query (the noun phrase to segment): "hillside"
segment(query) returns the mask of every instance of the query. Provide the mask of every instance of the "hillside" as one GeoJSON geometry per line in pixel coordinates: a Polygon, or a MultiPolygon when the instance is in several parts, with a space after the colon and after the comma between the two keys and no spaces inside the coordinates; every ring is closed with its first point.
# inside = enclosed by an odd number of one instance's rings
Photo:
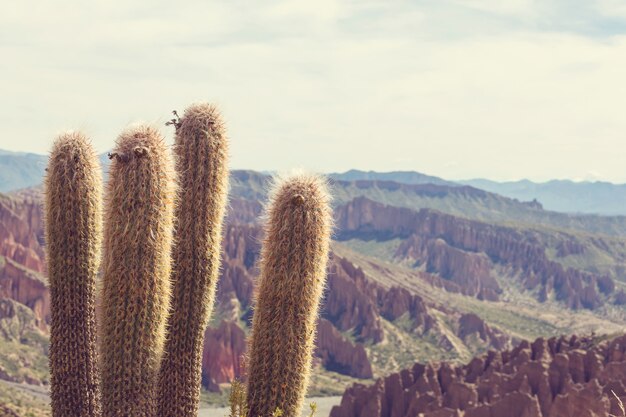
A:
{"type": "MultiPolygon", "coordinates": [[[[541,210],[512,200],[469,187],[411,186],[391,182],[363,181],[350,182],[334,181],[336,231],[322,313],[319,323],[315,364],[310,395],[337,395],[355,381],[369,382],[418,362],[436,360],[465,361],[491,349],[509,349],[523,340],[574,333],[616,333],[626,324],[624,284],[625,278],[626,241],[620,237],[535,223],[514,222],[515,215],[524,210],[544,219],[581,218],[541,210]],[[490,211],[503,221],[484,221],[490,211]]],[[[202,384],[208,390],[217,392],[242,373],[241,359],[252,313],[252,301],[261,232],[258,221],[267,188],[268,177],[252,171],[234,171],[231,180],[231,196],[223,246],[223,256],[216,310],[205,337],[202,384]]],[[[5,259],[0,270],[0,296],[18,306],[16,311],[29,311],[39,342],[19,347],[22,339],[5,333],[0,335],[12,351],[20,352],[22,367],[10,367],[12,352],[0,352],[0,379],[26,382],[47,385],[45,350],[50,297],[46,288],[40,192],[36,188],[0,196],[0,253],[5,259]]],[[[582,217],[590,223],[576,222],[577,226],[594,229],[596,217],[582,217]]],[[[15,323],[15,317],[0,311],[0,321],[15,323]]],[[[213,395],[211,401],[224,401],[213,395]]]]}
{"type": "MultiPolygon", "coordinates": [[[[545,210],[535,202],[523,202],[468,186],[424,184],[407,184],[390,181],[369,180],[344,181],[331,179],[331,185],[334,198],[333,202],[335,206],[345,204],[358,197],[366,197],[371,200],[398,207],[413,209],[427,208],[462,217],[498,224],[541,228],[610,236],[626,236],[626,216],[609,216],[563,213],[545,210]]],[[[264,200],[270,177],[253,171],[242,171],[238,170],[231,173],[231,197],[249,200],[264,200]]]]}

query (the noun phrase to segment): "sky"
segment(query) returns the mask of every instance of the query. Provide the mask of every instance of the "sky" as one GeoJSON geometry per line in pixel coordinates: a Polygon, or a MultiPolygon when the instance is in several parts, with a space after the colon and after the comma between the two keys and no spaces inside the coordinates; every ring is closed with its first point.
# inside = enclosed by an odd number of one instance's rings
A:
{"type": "Polygon", "coordinates": [[[0,149],[47,153],[55,135],[66,129],[84,129],[100,153],[110,149],[120,131],[133,122],[144,121],[157,125],[171,143],[174,128],[164,126],[174,108],[180,111],[194,101],[210,101],[220,106],[231,138],[231,168],[277,171],[299,168],[322,172],[341,172],[352,168],[381,171],[413,170],[450,179],[487,178],[498,180],[530,179],[540,181],[555,179],[626,181],[626,1],[620,0],[452,0],[258,1],[117,1],[22,0],[4,4],[0,16],[0,149]]]}

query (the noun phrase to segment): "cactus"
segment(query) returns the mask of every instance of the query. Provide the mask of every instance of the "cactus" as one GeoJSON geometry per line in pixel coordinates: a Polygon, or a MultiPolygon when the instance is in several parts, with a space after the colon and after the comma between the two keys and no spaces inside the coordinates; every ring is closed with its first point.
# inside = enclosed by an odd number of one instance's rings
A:
{"type": "Polygon", "coordinates": [[[329,197],[324,181],[317,176],[297,175],[285,180],[279,180],[271,197],[261,257],[258,295],[254,312],[252,333],[249,348],[247,408],[250,416],[270,416],[278,407],[287,417],[299,416],[307,387],[314,342],[314,334],[320,300],[324,287],[331,229],[331,211],[329,205],[329,197]]]}
{"type": "Polygon", "coordinates": [[[196,104],[188,108],[182,118],[176,124],[175,154],[179,188],[177,205],[175,209],[175,229],[172,266],[172,311],[168,321],[168,334],[159,379],[159,417],[181,417],[197,415],[199,401],[204,334],[213,306],[219,270],[222,225],[225,209],[228,184],[227,152],[228,144],[223,123],[216,108],[207,104],[196,104]]]}
{"type": "Polygon", "coordinates": [[[49,283],[51,298],[50,349],[49,356],[51,375],[51,400],[54,417],[96,417],[101,415],[99,380],[97,368],[96,326],[95,317],[96,277],[99,265],[99,246],[101,242],[102,194],[101,168],[96,153],[84,135],[77,132],[68,132],[58,137],[54,144],[49,160],[45,182],[45,226],[49,283]]]}
{"type": "MultiPolygon", "coordinates": [[[[227,165],[227,142],[223,124],[215,108],[205,103],[191,106],[176,124],[176,164],[180,185],[174,230],[174,177],[164,140],[155,129],[141,124],[120,134],[114,151],[106,191],[100,338],[100,379],[98,374],[95,326],[95,288],[101,230],[101,177],[96,155],[83,135],[69,132],[57,140],[52,151],[46,182],[46,227],[52,301],[51,350],[53,416],[78,416],[189,417],[197,415],[199,396],[203,336],[213,305],[219,266],[222,223],[225,210],[228,175],[227,165]],[[170,250],[173,246],[171,315],[168,319],[170,304],[170,250]]],[[[261,259],[261,273],[250,342],[249,374],[247,394],[240,388],[234,413],[257,417],[274,415],[297,416],[301,408],[310,372],[316,320],[324,284],[331,229],[330,201],[324,181],[317,176],[298,175],[278,181],[271,197],[261,259]]]]}
{"type": "Polygon", "coordinates": [[[170,249],[172,237],[173,177],[170,159],[163,139],[156,129],[141,124],[122,133],[111,156],[112,161],[107,187],[104,234],[101,354],[103,416],[154,416],[156,412],[156,390],[159,366],[165,339],[165,330],[170,294],[169,276],[170,268],[170,249]]]}

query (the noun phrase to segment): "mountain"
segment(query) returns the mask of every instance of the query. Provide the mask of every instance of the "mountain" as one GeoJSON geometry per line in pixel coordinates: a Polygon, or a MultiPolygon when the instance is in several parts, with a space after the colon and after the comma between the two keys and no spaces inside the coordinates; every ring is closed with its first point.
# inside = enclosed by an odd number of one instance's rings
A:
{"type": "MultiPolygon", "coordinates": [[[[606,182],[577,182],[566,180],[557,180],[541,183],[537,183],[526,180],[510,182],[498,182],[485,179],[475,179],[456,181],[450,181],[414,171],[401,171],[381,172],[357,170],[353,169],[342,173],[334,173],[327,175],[335,181],[351,183],[360,182],[382,183],[389,182],[410,185],[429,185],[452,187],[469,186],[508,198],[528,207],[540,207],[550,211],[575,214],[597,214],[611,216],[626,216],[626,184],[614,184],[606,182]]],[[[29,153],[23,153],[0,150],[0,192],[7,192],[40,184],[43,177],[47,156],[29,153]]],[[[106,153],[101,155],[100,159],[105,171],[109,162],[106,153]]],[[[269,175],[265,172],[259,175],[269,175]]]]}
{"type": "Polygon", "coordinates": [[[483,179],[475,179],[456,182],[524,201],[530,201],[537,200],[548,210],[571,213],[582,213],[612,215],[626,215],[626,184],[614,184],[606,182],[576,182],[568,180],[556,180],[540,183],[533,182],[526,180],[507,182],[499,182],[483,179]]]}
{"type": "Polygon", "coordinates": [[[390,181],[407,184],[429,184],[453,186],[458,184],[437,177],[428,175],[413,171],[397,171],[387,172],[365,171],[352,169],[343,173],[334,173],[327,175],[331,178],[340,181],[358,181],[362,180],[379,181],[390,181]]]}
{"type": "Polygon", "coordinates": [[[458,284],[460,293],[496,302],[504,291],[498,281],[497,276],[508,276],[526,290],[537,291],[538,301],[545,301],[551,296],[573,309],[594,309],[603,303],[604,296],[610,297],[615,290],[615,282],[611,276],[622,278],[621,270],[597,271],[595,263],[574,268],[562,263],[562,259],[572,255],[583,255],[592,249],[574,235],[560,234],[500,226],[465,219],[427,209],[417,211],[389,206],[360,197],[338,210],[336,218],[338,240],[356,239],[383,242],[396,242],[393,257],[397,262],[406,262],[445,279],[451,284],[458,284]],[[547,254],[547,249],[553,249],[556,253],[552,257],[547,254]]]}
{"type": "Polygon", "coordinates": [[[535,202],[547,210],[566,213],[595,214],[614,216],[621,216],[626,215],[626,184],[616,184],[598,181],[591,182],[587,181],[555,180],[539,183],[526,180],[503,182],[499,182],[486,179],[476,179],[451,181],[413,171],[399,171],[385,172],[350,170],[344,173],[333,173],[328,176],[338,181],[389,181],[405,184],[429,184],[449,186],[457,186],[466,185],[523,202],[535,202]]]}
{"type": "Polygon", "coordinates": [[[570,214],[545,210],[538,202],[523,202],[468,186],[447,186],[428,184],[417,184],[413,185],[397,183],[389,181],[374,181],[365,180],[351,182],[333,181],[333,190],[336,204],[345,203],[356,197],[363,196],[375,201],[396,206],[414,209],[429,208],[466,218],[501,224],[520,224],[524,225],[576,231],[587,233],[596,233],[614,236],[626,236],[626,216],[605,216],[585,214],[570,214]]]}
{"type": "MultiPolygon", "coordinates": [[[[511,349],[525,340],[577,333],[614,333],[626,326],[626,218],[557,213],[468,186],[425,184],[404,184],[391,181],[367,180],[344,181],[333,179],[335,229],[327,286],[320,319],[310,395],[336,395],[355,382],[368,383],[421,362],[438,361],[466,362],[485,352],[511,349]]],[[[0,195],[0,297],[10,308],[0,309],[0,343],[11,351],[0,351],[0,379],[44,385],[48,383],[45,357],[49,316],[49,296],[45,276],[41,189],[34,188],[0,195]],[[3,322],[13,330],[16,323],[23,323],[24,333],[2,332],[3,322]]],[[[259,220],[271,178],[255,171],[232,171],[228,214],[224,233],[222,263],[215,311],[205,335],[202,381],[204,388],[217,392],[242,374],[242,362],[250,321],[262,230],[259,220]]]]}
{"type": "MultiPolygon", "coordinates": [[[[334,206],[345,204],[358,197],[363,197],[386,204],[413,209],[428,208],[466,218],[501,224],[517,224],[586,233],[597,233],[609,236],[626,236],[626,216],[607,216],[563,213],[545,210],[537,202],[523,202],[469,186],[424,184],[408,184],[378,180],[365,180],[345,181],[330,179],[334,206]]],[[[264,200],[270,185],[270,177],[257,172],[236,170],[231,173],[231,197],[246,199],[264,200]]]]}
{"type": "Polygon", "coordinates": [[[17,189],[35,186],[41,183],[47,161],[47,156],[29,153],[13,152],[0,150],[0,192],[5,192],[17,189]]]}
{"type": "MultiPolygon", "coordinates": [[[[43,180],[48,157],[44,155],[29,153],[7,151],[0,149],[0,193],[4,193],[40,185],[43,180]]],[[[100,155],[100,161],[106,173],[109,161],[106,153],[100,155]]]]}

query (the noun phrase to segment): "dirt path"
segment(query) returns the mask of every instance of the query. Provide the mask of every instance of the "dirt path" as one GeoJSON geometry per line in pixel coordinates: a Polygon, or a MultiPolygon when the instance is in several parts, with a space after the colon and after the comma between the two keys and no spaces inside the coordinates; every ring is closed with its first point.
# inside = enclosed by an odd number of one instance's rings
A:
{"type": "Polygon", "coordinates": [[[9,387],[16,389],[42,400],[49,401],[49,392],[47,387],[36,386],[27,384],[10,382],[11,381],[0,380],[0,383],[9,387]]]}

